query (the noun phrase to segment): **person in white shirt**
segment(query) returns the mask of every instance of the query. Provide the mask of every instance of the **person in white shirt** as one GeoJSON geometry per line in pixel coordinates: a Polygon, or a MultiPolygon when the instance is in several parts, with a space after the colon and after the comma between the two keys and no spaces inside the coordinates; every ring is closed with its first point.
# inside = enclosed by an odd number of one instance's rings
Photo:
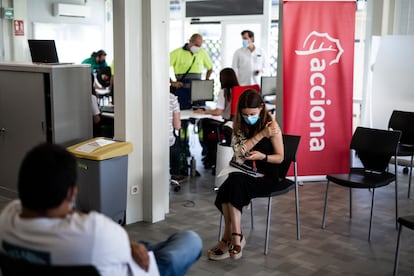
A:
{"type": "Polygon", "coordinates": [[[99,124],[101,118],[100,116],[101,112],[99,108],[98,100],[96,96],[97,95],[92,94],[91,96],[92,110],[92,116],[93,124],[99,124]]]}
{"type": "MultiPolygon", "coordinates": [[[[239,85],[235,72],[232,68],[227,67],[220,71],[220,78],[221,88],[219,92],[216,108],[211,110],[197,109],[193,112],[200,114],[209,114],[215,116],[221,116],[226,122],[231,121],[231,108],[232,88],[239,85]]],[[[203,162],[205,168],[214,168],[216,164],[217,140],[209,138],[209,134],[213,134],[216,135],[217,129],[219,133],[223,134],[227,143],[230,144],[231,136],[231,129],[228,128],[228,125],[222,124],[224,123],[213,118],[204,118],[199,121],[203,131],[203,135],[200,139],[200,143],[205,146],[206,152],[203,162]]]]}
{"type": "Polygon", "coordinates": [[[169,135],[170,157],[170,171],[171,179],[177,181],[181,181],[185,179],[185,176],[180,174],[180,136],[175,135],[175,131],[179,131],[181,128],[180,109],[177,96],[176,96],[170,92],[169,95],[169,135]]]}
{"type": "Polygon", "coordinates": [[[249,30],[245,30],[241,32],[243,46],[234,52],[232,63],[232,67],[235,71],[240,85],[251,85],[256,84],[260,85],[260,80],[261,76],[267,74],[267,61],[265,53],[263,49],[259,48],[254,45],[254,33],[249,30]]]}
{"type": "Polygon", "coordinates": [[[200,238],[194,231],[184,231],[178,232],[171,236],[165,241],[155,244],[130,241],[127,233],[121,226],[105,216],[93,211],[87,214],[76,212],[72,208],[77,192],[76,182],[77,174],[77,162],[75,157],[65,149],[57,145],[44,143],[35,147],[26,154],[20,168],[18,180],[18,189],[19,199],[10,202],[0,214],[0,251],[12,257],[35,263],[47,265],[94,265],[101,275],[142,275],[144,271],[158,271],[162,275],[184,275],[193,263],[197,261],[201,254],[202,243],[200,238]],[[153,251],[156,261],[150,263],[149,250],[153,251]]]}

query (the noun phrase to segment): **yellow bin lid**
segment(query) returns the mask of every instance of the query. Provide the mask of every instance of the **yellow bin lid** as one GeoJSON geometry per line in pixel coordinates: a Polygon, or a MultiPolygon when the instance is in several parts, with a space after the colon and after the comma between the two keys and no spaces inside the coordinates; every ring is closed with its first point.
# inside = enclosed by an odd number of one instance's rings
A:
{"type": "Polygon", "coordinates": [[[111,139],[102,137],[97,137],[92,139],[68,147],[67,150],[79,158],[94,160],[103,160],[121,156],[129,154],[133,150],[132,143],[128,142],[123,142],[115,141],[111,139]]]}

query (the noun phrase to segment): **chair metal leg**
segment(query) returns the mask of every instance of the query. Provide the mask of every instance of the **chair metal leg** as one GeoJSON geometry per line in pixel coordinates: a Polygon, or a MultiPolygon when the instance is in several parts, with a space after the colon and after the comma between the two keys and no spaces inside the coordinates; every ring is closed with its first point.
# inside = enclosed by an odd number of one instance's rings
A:
{"type": "Polygon", "coordinates": [[[400,240],[402,229],[402,225],[400,225],[399,228],[397,242],[396,251],[395,255],[394,266],[393,275],[396,276],[398,275],[399,263],[400,244],[400,240]]]}
{"type": "Polygon", "coordinates": [[[299,201],[299,192],[297,183],[295,180],[295,199],[296,213],[296,217],[297,235],[297,240],[300,240],[301,233],[300,232],[300,218],[299,201]]]}
{"type": "Polygon", "coordinates": [[[326,224],[325,226],[326,220],[325,222],[327,208],[328,200],[329,183],[329,179],[327,182],[327,183],[325,195],[325,199],[323,215],[322,228],[323,229],[325,229],[326,224]]]}
{"type": "Polygon", "coordinates": [[[371,208],[370,217],[369,230],[368,241],[371,241],[371,230],[372,226],[373,214],[374,203],[375,187],[372,192],[371,208]]]}
{"type": "Polygon", "coordinates": [[[396,225],[396,229],[398,229],[398,216],[399,218],[398,212],[399,214],[398,209],[398,188],[397,181],[395,181],[395,203],[396,219],[395,218],[396,225]]]}
{"type": "Polygon", "coordinates": [[[268,254],[269,240],[270,224],[271,214],[272,202],[272,198],[270,195],[268,198],[268,209],[267,216],[266,233],[265,240],[264,255],[266,255],[268,254]]]}
{"type": "MultiPolygon", "coordinates": [[[[395,209],[396,215],[395,219],[396,229],[398,229],[398,219],[399,215],[398,208],[398,183],[397,170],[397,166],[396,164],[394,173],[395,175],[395,209]]],[[[398,163],[397,156],[395,161],[397,165],[397,161],[398,163]]],[[[410,172],[410,177],[411,175],[411,170],[410,172]]],[[[411,176],[410,179],[411,181],[411,176]]],[[[412,160],[411,161],[412,163],[412,160]]]]}
{"type": "Polygon", "coordinates": [[[408,193],[408,198],[410,198],[411,182],[412,173],[413,161],[414,155],[412,155],[411,158],[410,167],[409,174],[409,178],[408,193]]]}
{"type": "Polygon", "coordinates": [[[254,229],[254,215],[253,204],[253,200],[250,201],[251,215],[251,229],[254,229]]]}
{"type": "Polygon", "coordinates": [[[222,228],[223,220],[224,218],[222,214],[221,213],[220,218],[219,230],[218,237],[218,241],[220,241],[222,236],[222,228]]]}
{"type": "Polygon", "coordinates": [[[349,217],[352,218],[352,188],[349,188],[349,205],[350,203],[349,210],[349,217]]]}

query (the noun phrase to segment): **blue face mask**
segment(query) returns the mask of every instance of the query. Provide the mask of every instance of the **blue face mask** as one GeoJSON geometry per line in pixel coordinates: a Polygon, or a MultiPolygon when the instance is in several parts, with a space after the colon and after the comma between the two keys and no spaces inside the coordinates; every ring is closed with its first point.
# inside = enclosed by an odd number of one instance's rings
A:
{"type": "Polygon", "coordinates": [[[249,40],[244,40],[246,39],[242,40],[242,44],[244,48],[247,48],[249,45],[249,40]]]}
{"type": "Polygon", "coordinates": [[[256,124],[259,119],[259,114],[255,114],[255,115],[248,116],[246,115],[242,115],[243,118],[246,123],[246,124],[251,125],[252,125],[256,124]]]}

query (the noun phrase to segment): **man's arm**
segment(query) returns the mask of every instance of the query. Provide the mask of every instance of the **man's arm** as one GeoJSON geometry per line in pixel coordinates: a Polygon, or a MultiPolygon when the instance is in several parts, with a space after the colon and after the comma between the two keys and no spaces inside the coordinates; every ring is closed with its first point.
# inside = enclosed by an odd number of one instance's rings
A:
{"type": "Polygon", "coordinates": [[[173,81],[170,77],[170,84],[172,87],[179,88],[183,87],[183,82],[177,81],[173,81]]]}
{"type": "Polygon", "coordinates": [[[173,127],[176,131],[177,130],[181,129],[181,125],[180,112],[173,112],[173,127]]]}
{"type": "Polygon", "coordinates": [[[208,69],[210,70],[207,70],[206,75],[206,80],[209,80],[212,73],[212,69],[208,69]]]}
{"type": "Polygon", "coordinates": [[[262,74],[264,75],[268,75],[269,73],[269,61],[267,60],[267,56],[263,49],[262,50],[262,57],[263,55],[262,63],[261,68],[262,66],[262,74]]]}

